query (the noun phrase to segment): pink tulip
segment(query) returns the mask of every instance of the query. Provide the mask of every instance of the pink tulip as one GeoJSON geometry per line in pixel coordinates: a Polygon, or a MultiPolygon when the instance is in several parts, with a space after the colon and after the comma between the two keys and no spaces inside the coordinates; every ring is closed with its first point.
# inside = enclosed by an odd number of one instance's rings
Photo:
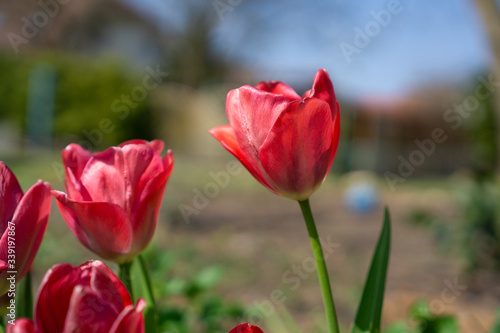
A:
{"type": "Polygon", "coordinates": [[[30,269],[40,245],[47,226],[50,213],[50,184],[39,181],[28,190],[24,195],[16,178],[12,172],[4,163],[0,161],[0,230],[2,234],[0,241],[0,296],[10,291],[11,282],[18,283],[30,269]]]}
{"type": "Polygon", "coordinates": [[[66,194],[58,191],[52,191],[64,220],[82,244],[102,257],[121,264],[130,261],[144,250],[150,241],[155,231],[163,193],[174,165],[172,152],[170,150],[162,160],[160,154],[163,149],[163,142],[158,140],[151,141],[133,140],[124,143],[117,147],[112,147],[102,152],[93,154],[76,144],[71,144],[61,153],[66,173],[65,182],[66,194]]]}
{"type": "Polygon", "coordinates": [[[99,333],[103,332],[116,333],[144,333],[144,320],[142,311],[147,304],[140,298],[135,307],[126,288],[114,273],[102,261],[89,261],[77,267],[67,264],[56,265],[46,273],[39,289],[35,307],[34,324],[24,318],[16,319],[15,325],[8,325],[8,333],[52,333],[56,332],[71,333],[99,333]]]}
{"type": "Polygon", "coordinates": [[[259,327],[245,323],[246,324],[241,324],[231,330],[229,333],[263,333],[263,332],[259,327]]]}
{"type": "Polygon", "coordinates": [[[325,70],[319,70],[315,77],[312,89],[300,96],[290,87],[284,83],[275,81],[258,83],[255,87],[247,85],[229,92],[226,101],[226,111],[230,124],[213,128],[210,132],[225,148],[237,158],[258,181],[274,193],[296,200],[305,200],[322,184],[331,167],[338,146],[340,129],[339,107],[329,75],[325,70]]]}

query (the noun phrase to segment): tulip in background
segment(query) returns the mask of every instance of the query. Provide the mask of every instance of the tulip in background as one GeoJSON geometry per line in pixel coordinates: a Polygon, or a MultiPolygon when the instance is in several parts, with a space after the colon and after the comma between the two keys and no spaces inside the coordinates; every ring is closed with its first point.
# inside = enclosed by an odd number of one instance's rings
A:
{"type": "Polygon", "coordinates": [[[213,128],[210,132],[223,146],[237,158],[258,181],[274,193],[296,200],[305,200],[322,184],[332,165],[339,141],[340,125],[339,107],[329,75],[325,70],[319,70],[315,77],[312,89],[300,96],[290,87],[284,83],[275,81],[258,83],[255,87],[247,85],[229,92],[226,101],[226,111],[230,124],[213,128]]]}
{"type": "Polygon", "coordinates": [[[35,184],[24,194],[14,174],[4,163],[0,161],[0,230],[2,234],[0,241],[0,295],[7,293],[11,283],[6,279],[12,276],[8,271],[14,271],[15,281],[20,282],[30,269],[40,245],[46,229],[50,213],[50,206],[51,200],[49,184],[39,181],[35,184]]]}
{"type": "Polygon", "coordinates": [[[112,333],[144,333],[144,318],[142,312],[146,304],[141,298],[135,306],[125,286],[111,270],[102,261],[89,261],[79,266],[74,266],[67,264],[60,264],[56,265],[46,273],[39,289],[35,307],[35,317],[34,322],[24,318],[16,319],[15,325],[8,324],[7,333],[44,333],[63,332],[67,333],[74,332],[97,333],[107,332],[112,333]]]}
{"type": "Polygon", "coordinates": [[[174,165],[172,152],[168,151],[163,160],[160,154],[163,149],[163,142],[158,140],[151,141],[133,140],[124,143],[117,147],[112,147],[102,152],[93,154],[76,144],[70,144],[62,153],[65,170],[65,192],[52,191],[64,219],[69,227],[82,244],[102,257],[120,264],[129,262],[144,250],[150,241],[155,231],[163,193],[174,165]]]}

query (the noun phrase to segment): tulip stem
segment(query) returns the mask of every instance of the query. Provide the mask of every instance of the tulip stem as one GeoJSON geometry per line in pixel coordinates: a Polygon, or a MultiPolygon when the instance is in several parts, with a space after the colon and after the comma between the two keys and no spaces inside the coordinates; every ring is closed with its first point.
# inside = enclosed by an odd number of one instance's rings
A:
{"type": "Polygon", "coordinates": [[[134,298],[132,285],[131,272],[131,262],[127,262],[125,263],[119,264],[119,277],[120,279],[127,289],[133,301],[134,298]]]}
{"type": "Polygon", "coordinates": [[[17,287],[16,302],[16,318],[25,318],[32,319],[33,311],[33,302],[31,276],[31,271],[28,271],[22,280],[18,283],[17,287]]]}
{"type": "Polygon", "coordinates": [[[309,235],[316,263],[319,280],[325,309],[329,332],[330,333],[339,333],[339,330],[336,312],[331,288],[327,270],[319,236],[315,224],[315,222],[313,217],[308,199],[299,202],[309,235]]]}
{"type": "Polygon", "coordinates": [[[141,254],[137,258],[137,263],[139,266],[139,271],[141,275],[142,284],[145,294],[145,298],[147,306],[146,310],[144,311],[146,326],[146,333],[155,332],[157,331],[158,315],[155,303],[151,281],[150,277],[143,258],[141,254]]]}
{"type": "Polygon", "coordinates": [[[145,298],[146,296],[146,301],[148,305],[153,307],[156,308],[153,292],[152,287],[151,280],[143,258],[140,254],[137,258],[140,269],[141,277],[143,280],[146,293],[145,298]]]}

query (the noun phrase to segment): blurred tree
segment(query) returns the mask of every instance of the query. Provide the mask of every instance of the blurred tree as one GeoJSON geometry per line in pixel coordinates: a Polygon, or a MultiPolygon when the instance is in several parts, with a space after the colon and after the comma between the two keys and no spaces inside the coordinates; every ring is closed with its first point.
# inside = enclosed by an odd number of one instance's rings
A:
{"type": "Polygon", "coordinates": [[[489,182],[493,182],[495,179],[496,171],[498,166],[499,152],[499,142],[496,138],[497,134],[497,120],[500,109],[496,110],[494,98],[489,98],[481,102],[475,117],[472,117],[467,130],[467,134],[469,138],[472,150],[471,152],[470,163],[474,178],[478,183],[489,182]]]}
{"type": "Polygon", "coordinates": [[[184,3],[186,14],[185,26],[176,33],[170,38],[170,42],[167,60],[169,74],[170,72],[169,80],[181,83],[196,88],[204,84],[217,83],[221,82],[225,77],[229,70],[229,64],[224,61],[215,51],[211,44],[211,38],[213,30],[217,23],[217,17],[211,2],[185,1],[184,3]]]}
{"type": "Polygon", "coordinates": [[[27,88],[31,69],[41,63],[50,65],[57,74],[57,83],[55,95],[55,117],[53,126],[55,142],[62,145],[72,142],[78,142],[87,149],[98,150],[132,138],[151,139],[156,137],[153,127],[155,123],[152,109],[146,96],[140,98],[134,97],[134,92],[141,89],[143,80],[139,74],[124,73],[121,63],[104,59],[90,60],[74,56],[49,53],[20,57],[0,53],[0,71],[4,77],[8,78],[9,84],[0,85],[0,122],[6,121],[20,128],[26,128],[26,109],[28,94],[27,88]]]}
{"type": "MultiPolygon", "coordinates": [[[[496,82],[500,82],[500,11],[498,3],[496,0],[474,0],[475,3],[483,19],[489,38],[494,59],[493,69],[492,67],[493,74],[493,78],[496,82]]],[[[497,142],[500,142],[500,131],[497,130],[500,128],[500,89],[498,89],[494,92],[495,96],[495,108],[497,116],[496,118],[497,134],[497,142]]],[[[496,146],[500,148],[500,144],[496,146]]]]}

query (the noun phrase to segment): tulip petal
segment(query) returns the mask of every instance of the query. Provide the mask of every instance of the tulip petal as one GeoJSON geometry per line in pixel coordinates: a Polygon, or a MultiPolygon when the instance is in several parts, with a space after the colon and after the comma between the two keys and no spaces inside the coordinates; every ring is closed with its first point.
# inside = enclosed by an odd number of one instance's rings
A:
{"type": "Polygon", "coordinates": [[[276,94],[282,95],[286,97],[290,100],[300,100],[301,98],[291,87],[284,83],[279,81],[272,81],[268,82],[262,81],[255,86],[257,89],[276,94]]]}
{"type": "Polygon", "coordinates": [[[286,197],[298,200],[305,200],[322,183],[331,166],[331,151],[334,133],[332,124],[333,120],[329,104],[320,99],[310,98],[303,101],[292,102],[289,107],[275,123],[259,153],[263,168],[276,185],[279,192],[286,197]]]}
{"type": "Polygon", "coordinates": [[[47,272],[43,279],[38,292],[35,309],[35,322],[37,329],[41,332],[63,332],[65,322],[74,286],[81,282],[80,269],[69,264],[60,264],[55,266],[47,272]]]}
{"type": "Polygon", "coordinates": [[[115,310],[119,312],[125,307],[133,304],[129,292],[125,286],[111,269],[102,262],[100,261],[90,261],[82,265],[79,267],[83,270],[90,266],[92,266],[90,284],[91,288],[101,295],[102,298],[105,299],[108,304],[112,305],[115,310]]]}
{"type": "Polygon", "coordinates": [[[157,177],[163,170],[163,162],[160,155],[148,145],[142,144],[140,145],[128,145],[123,147],[122,149],[124,160],[124,171],[123,176],[125,180],[127,191],[126,195],[125,208],[126,211],[132,213],[134,205],[139,204],[138,198],[148,182],[152,179],[157,177]]]}
{"type": "Polygon", "coordinates": [[[148,141],[140,139],[133,139],[124,142],[118,145],[118,147],[122,148],[128,145],[139,145],[148,144],[148,141]]]}
{"type": "Polygon", "coordinates": [[[17,318],[14,325],[9,324],[8,323],[6,332],[9,333],[35,333],[35,329],[34,325],[32,321],[26,318],[17,318]]]}
{"type": "Polygon", "coordinates": [[[245,324],[241,324],[232,329],[229,333],[263,333],[263,331],[258,327],[254,325],[251,325],[247,323],[243,323],[245,324]]]}
{"type": "Polygon", "coordinates": [[[249,163],[254,166],[260,166],[259,160],[258,151],[266,139],[270,130],[275,122],[279,117],[287,108],[291,101],[284,96],[270,93],[259,90],[250,86],[244,86],[240,88],[229,92],[226,101],[226,112],[234,132],[237,143],[249,163]]]}
{"type": "MultiPolygon", "coordinates": [[[[330,166],[331,166],[334,160],[338,148],[340,137],[340,112],[338,111],[334,114],[333,127],[333,132],[334,130],[333,139],[331,153],[330,162],[330,166]]],[[[339,104],[340,103],[336,102],[337,110],[339,110],[339,104]]]]}
{"type": "Polygon", "coordinates": [[[62,152],[62,158],[65,168],[66,173],[65,180],[65,189],[69,196],[75,200],[82,200],[83,198],[81,193],[82,187],[80,179],[85,166],[91,157],[92,155],[91,153],[77,144],[69,144],[62,152]]]}
{"type": "Polygon", "coordinates": [[[130,140],[123,143],[119,145],[118,146],[122,148],[126,146],[126,145],[135,144],[140,145],[138,144],[143,144],[148,145],[159,154],[163,151],[164,146],[164,142],[160,140],[153,140],[149,142],[145,140],[135,139],[134,140],[130,140]]]}
{"type": "Polygon", "coordinates": [[[137,300],[137,306],[135,307],[131,305],[127,307],[121,312],[108,333],[144,333],[145,330],[144,319],[142,312],[146,305],[145,301],[142,299],[137,300]]]}
{"type": "Polygon", "coordinates": [[[13,215],[16,208],[23,195],[22,190],[15,176],[9,168],[4,164],[6,163],[0,161],[0,232],[2,233],[7,227],[8,222],[12,219],[13,215]]]}
{"type": "Polygon", "coordinates": [[[73,290],[67,315],[65,320],[64,333],[78,333],[82,332],[91,333],[95,333],[108,332],[119,313],[104,297],[89,287],[78,285],[73,290]]]}
{"type": "Polygon", "coordinates": [[[9,266],[7,262],[6,261],[0,260],[0,272],[7,269],[9,266]]]}
{"type": "Polygon", "coordinates": [[[77,202],[70,199],[62,192],[52,191],[55,197],[60,211],[64,219],[77,238],[87,247],[104,258],[119,262],[123,260],[123,256],[130,250],[133,236],[131,224],[129,218],[122,208],[117,205],[105,202],[77,202]]]}
{"type": "Polygon", "coordinates": [[[152,141],[148,143],[150,147],[154,150],[159,154],[161,154],[164,148],[164,142],[161,140],[152,140],[152,141]]]}
{"type": "Polygon", "coordinates": [[[66,223],[70,229],[73,233],[83,245],[90,249],[90,243],[87,237],[87,235],[80,226],[80,222],[74,212],[66,205],[67,200],[67,196],[65,193],[58,191],[54,190],[50,192],[52,193],[56,200],[56,203],[63,218],[66,223]]]}
{"type": "Polygon", "coordinates": [[[333,119],[339,110],[339,107],[331,80],[327,71],[323,69],[320,69],[315,76],[312,89],[305,93],[302,97],[318,98],[325,101],[330,105],[332,116],[333,119]]]}
{"type": "Polygon", "coordinates": [[[83,200],[72,199],[78,201],[87,201],[112,203],[125,208],[127,186],[123,176],[125,167],[123,153],[121,148],[111,147],[104,151],[93,155],[87,163],[81,175],[80,180],[84,188],[82,190],[83,200]]]}
{"type": "Polygon", "coordinates": [[[149,168],[145,174],[151,177],[134,202],[132,212],[132,225],[134,237],[133,243],[130,255],[134,256],[141,252],[147,245],[153,236],[155,230],[165,188],[169,178],[173,170],[174,165],[173,154],[169,149],[162,162],[163,171],[157,171],[155,175],[149,173],[149,168]]]}
{"type": "MultiPolygon", "coordinates": [[[[36,184],[31,187],[21,199],[13,216],[11,225],[15,228],[14,233],[9,235],[9,228],[2,236],[0,242],[0,259],[6,262],[8,259],[9,241],[14,241],[16,253],[15,267],[10,269],[17,271],[16,280],[20,281],[30,268],[42,241],[47,226],[50,213],[51,204],[50,185],[39,180],[36,184]]],[[[5,292],[9,284],[6,280],[6,271],[0,272],[0,295],[5,292]]]]}
{"type": "Polygon", "coordinates": [[[226,149],[237,158],[250,173],[254,178],[267,188],[273,192],[277,193],[276,191],[268,182],[264,177],[259,169],[255,168],[249,163],[238,145],[233,128],[229,125],[224,125],[213,128],[208,132],[221,143],[225,149],[226,149]]]}

